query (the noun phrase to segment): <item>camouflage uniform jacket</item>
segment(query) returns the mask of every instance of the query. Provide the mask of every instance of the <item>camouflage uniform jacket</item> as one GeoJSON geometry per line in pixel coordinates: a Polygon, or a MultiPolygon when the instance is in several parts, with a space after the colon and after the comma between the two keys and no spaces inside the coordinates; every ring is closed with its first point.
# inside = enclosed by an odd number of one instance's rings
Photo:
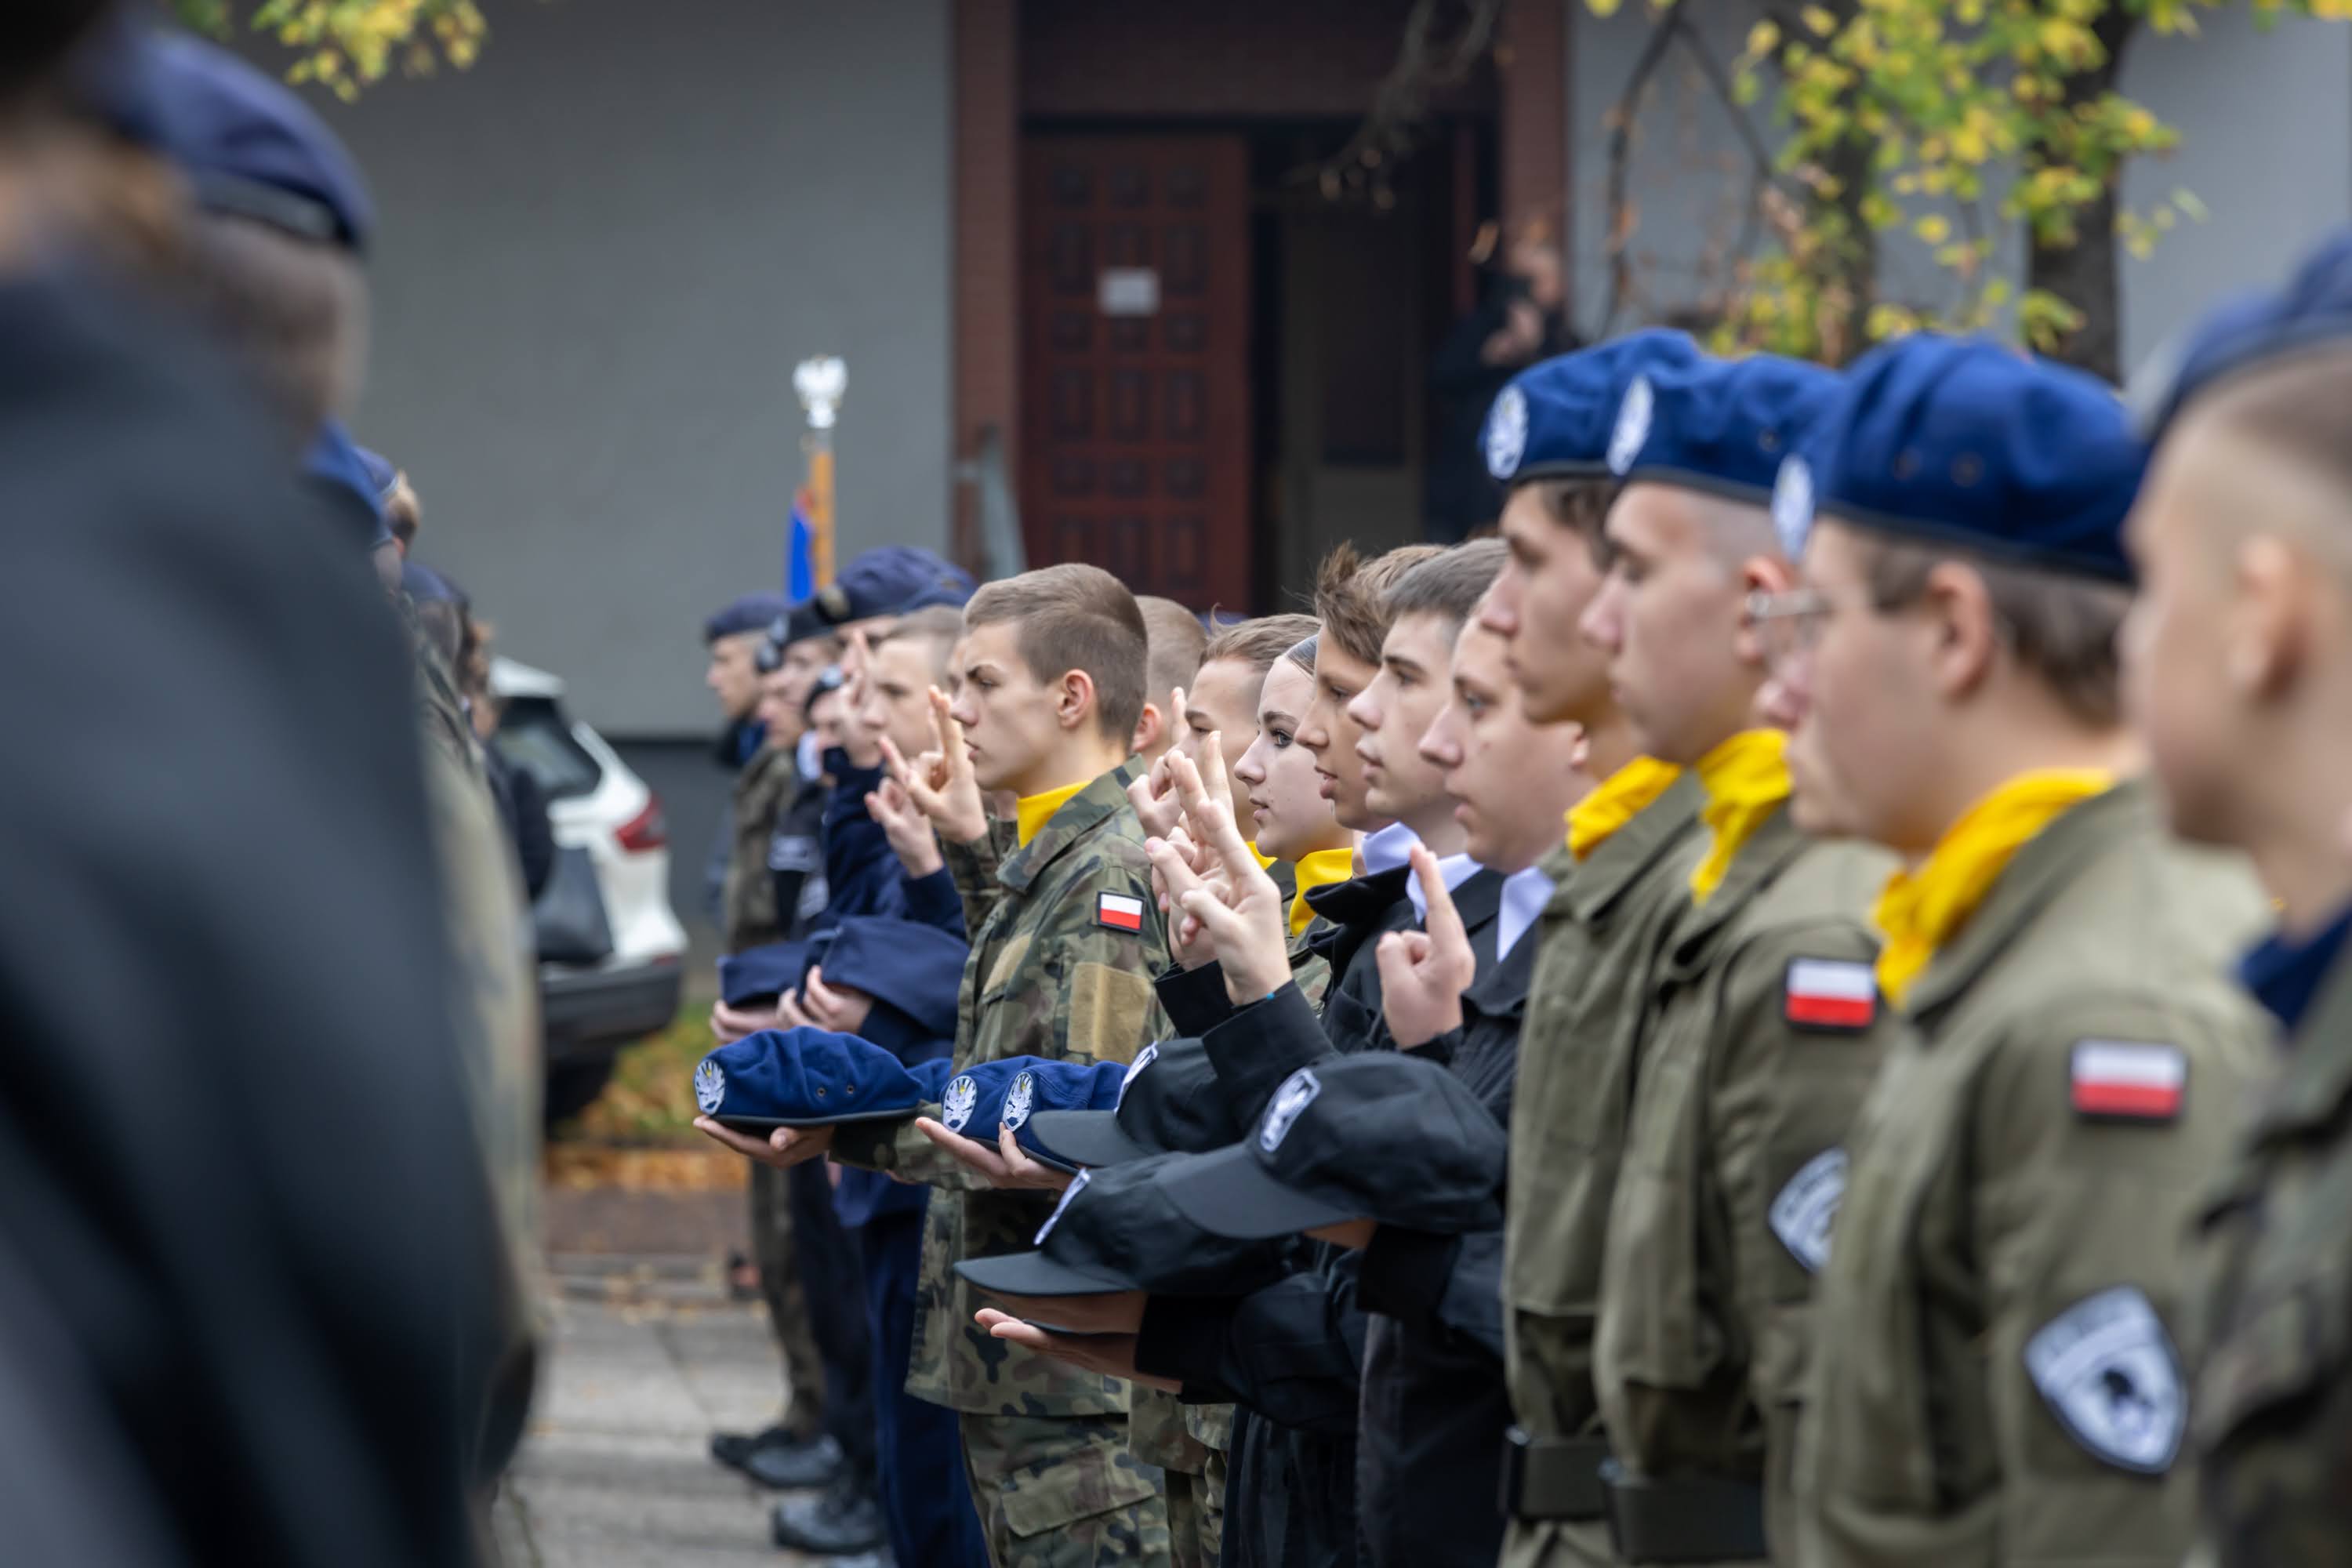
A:
{"type": "Polygon", "coordinates": [[[724,937],[730,952],[782,941],[794,911],[777,909],[775,869],[771,860],[777,824],[802,786],[795,752],[790,748],[767,747],[746,763],[734,786],[734,826],[722,903],[724,937]]]}
{"type": "Polygon", "coordinates": [[[1593,1380],[1613,1455],[1633,1474],[1654,1479],[1695,1473],[1761,1484],[1775,1560],[1787,1561],[1793,1541],[1786,1516],[1813,1271],[1822,1261],[1847,1133],[1898,1024],[1874,999],[1875,934],[1864,917],[1894,864],[1884,853],[1807,839],[1780,808],[1738,851],[1720,887],[1682,917],[1657,974],[1603,1250],[1593,1380]],[[1807,1003],[1827,974],[1862,985],[1859,1007],[1832,1019],[1814,1017],[1807,1003]]]}
{"type": "MultiPolygon", "coordinates": [[[[1141,828],[1123,793],[1129,779],[1124,768],[1097,779],[1064,805],[999,871],[1001,892],[975,936],[960,995],[955,1067],[1024,1055],[1081,1061],[1129,1060],[1140,1046],[1152,999],[1150,978],[1166,962],[1159,921],[1146,917],[1139,932],[1117,925],[1126,900],[1150,900],[1150,871],[1141,828]]],[[[835,1159],[932,1184],[919,1295],[917,1340],[906,1388],[919,1397],[969,1413],[1075,1417],[1127,1411],[1128,1384],[1081,1373],[987,1335],[971,1320],[982,1300],[950,1268],[955,1260],[1026,1250],[1054,1206],[1052,1194],[996,1191],[980,1184],[904,1120],[841,1125],[832,1146],[835,1159]]]]}
{"type": "Polygon", "coordinates": [[[1808,1563],[2176,1563],[2189,1524],[2186,1477],[2168,1486],[2163,1475],[2181,1436],[2185,1390],[2165,1324],[2177,1323],[2186,1272],[2182,1243],[2202,1189],[2221,1161],[2265,1029],[2221,974],[2224,957],[2261,917],[2260,899],[2242,868],[2169,843],[2146,787],[2132,783],[2063,813],[2019,851],[1959,933],[1937,954],[1906,995],[1908,1022],[1856,1124],[1836,1238],[1815,1302],[1817,1333],[1838,1352],[1814,1365],[1798,1471],[1801,1542],[1808,1563]],[[2118,1114],[2098,1106],[2102,1050],[2186,1068],[2185,1093],[2170,1110],[2118,1114]],[[2142,1420],[2124,1416],[2118,1394],[2152,1401],[2142,1420]]]}
{"type": "Polygon", "coordinates": [[[2282,1078],[2262,1099],[2203,1223],[2198,1267],[2203,1352],[2190,1403],[2200,1488],[2200,1536],[2205,1558],[2224,1567],[2304,1568],[2343,1562],[2352,1531],[2352,966],[2339,955],[2297,1026],[2282,1078]]]}

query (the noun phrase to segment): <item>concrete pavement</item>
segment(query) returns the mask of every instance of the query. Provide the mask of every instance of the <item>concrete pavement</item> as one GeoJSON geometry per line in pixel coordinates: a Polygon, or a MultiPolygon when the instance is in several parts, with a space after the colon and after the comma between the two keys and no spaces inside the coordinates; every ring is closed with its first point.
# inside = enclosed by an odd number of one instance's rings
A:
{"type": "Polygon", "coordinates": [[[772,1419],[780,1403],[779,1359],[757,1309],[727,1301],[716,1265],[702,1258],[572,1258],[553,1262],[552,1335],[529,1437],[500,1500],[496,1521],[507,1568],[801,1568],[816,1561],[771,1545],[767,1514],[775,1497],[710,1461],[706,1444],[714,1428],[754,1429],[772,1419]]]}

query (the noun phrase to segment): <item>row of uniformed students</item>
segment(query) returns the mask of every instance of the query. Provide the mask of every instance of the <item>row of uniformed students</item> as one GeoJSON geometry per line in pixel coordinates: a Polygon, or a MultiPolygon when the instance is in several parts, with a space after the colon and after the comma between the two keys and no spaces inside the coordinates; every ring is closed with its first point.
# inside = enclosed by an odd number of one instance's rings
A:
{"type": "Polygon", "coordinates": [[[1835,374],[1765,356],[1722,363],[1673,333],[1642,333],[1531,369],[1500,397],[1484,432],[1507,542],[1325,576],[1304,699],[1268,670],[1248,753],[1307,752],[1334,829],[1359,835],[1347,879],[1306,892],[1303,929],[1243,824],[1285,820],[1269,784],[1226,773],[1220,733],[1133,777],[1118,721],[1141,631],[1103,574],[1058,567],[975,597],[936,751],[894,771],[959,858],[975,936],[951,1060],[915,1073],[843,1030],[754,1037],[706,1064],[707,1130],[762,1160],[837,1159],[935,1184],[915,1389],[955,1406],[993,1562],[2106,1563],[2339,1561],[2347,1546],[2341,1052],[2329,1037],[2352,883],[2338,707],[2352,664],[2344,382],[2352,360],[2352,247],[2338,244],[2278,293],[2217,312],[2134,422],[2110,388],[1987,342],[1917,335],[1835,374]],[[1165,1399],[1208,1457],[1165,1465],[1165,1399]],[[1022,798],[1002,842],[979,801],[1002,788],[1022,798]]]}

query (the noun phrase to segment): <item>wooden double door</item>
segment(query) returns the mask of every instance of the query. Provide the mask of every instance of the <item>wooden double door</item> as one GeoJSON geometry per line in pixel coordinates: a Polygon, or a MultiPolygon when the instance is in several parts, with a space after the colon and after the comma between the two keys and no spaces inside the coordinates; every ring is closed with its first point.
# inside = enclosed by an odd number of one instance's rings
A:
{"type": "Polygon", "coordinates": [[[1240,135],[1035,135],[1024,144],[1020,498],[1025,546],[1032,564],[1077,560],[1106,567],[1140,594],[1159,594],[1195,608],[1245,613],[1251,606],[1250,205],[1248,146],[1240,135]]]}

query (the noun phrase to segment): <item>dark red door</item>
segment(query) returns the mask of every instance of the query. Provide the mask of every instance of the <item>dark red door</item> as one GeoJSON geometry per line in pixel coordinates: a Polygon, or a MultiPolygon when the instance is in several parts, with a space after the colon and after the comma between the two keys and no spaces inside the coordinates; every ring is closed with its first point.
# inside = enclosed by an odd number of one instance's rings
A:
{"type": "Polygon", "coordinates": [[[1159,594],[1197,608],[1247,612],[1251,598],[1247,158],[1238,136],[1031,137],[1024,145],[1021,502],[1026,549],[1033,565],[1076,560],[1107,567],[1139,593],[1159,594]]]}

